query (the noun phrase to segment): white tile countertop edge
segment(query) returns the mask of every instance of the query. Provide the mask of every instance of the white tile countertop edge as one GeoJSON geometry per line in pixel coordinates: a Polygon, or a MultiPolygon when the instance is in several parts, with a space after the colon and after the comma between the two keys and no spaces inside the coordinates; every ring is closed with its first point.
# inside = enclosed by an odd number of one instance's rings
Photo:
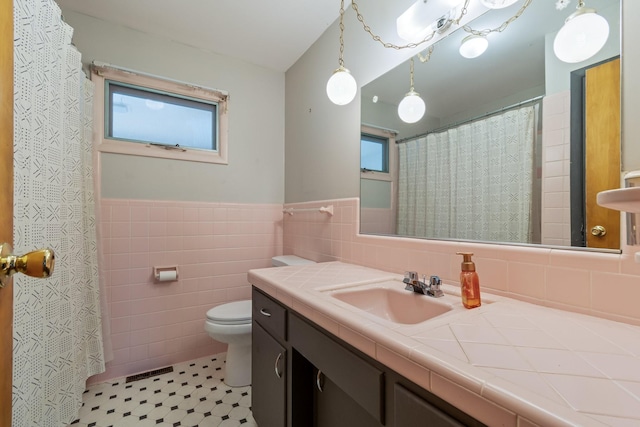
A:
{"type": "MultiPolygon", "coordinates": [[[[633,354],[629,355],[621,348],[630,336],[640,341],[640,327],[535,305],[483,292],[483,305],[479,308],[448,313],[417,325],[401,326],[384,321],[331,297],[326,290],[370,284],[385,280],[402,280],[398,275],[365,267],[338,262],[329,262],[309,265],[250,270],[247,277],[250,283],[355,347],[488,425],[515,426],[626,426],[636,422],[640,424],[640,400],[630,392],[630,402],[638,401],[630,411],[638,415],[601,413],[595,407],[594,414],[585,414],[579,399],[571,402],[550,388],[543,390],[531,390],[514,381],[502,378],[485,366],[458,358],[422,342],[421,336],[427,340],[454,327],[474,331],[474,325],[493,318],[519,319],[532,325],[549,323],[548,328],[556,329],[552,321],[562,320],[558,334],[580,335],[587,327],[611,336],[611,350],[630,360],[631,366],[640,370],[640,344],[632,348],[633,354]],[[617,340],[621,343],[621,347],[615,346],[617,340]]],[[[560,360],[537,370],[526,367],[508,368],[508,374],[536,375],[541,374],[557,375],[570,387],[574,378],[578,387],[583,387],[579,381],[582,377],[573,362],[564,364],[560,360]]],[[[534,354],[541,349],[511,346],[502,344],[495,349],[502,351],[530,351],[534,354]]],[[[625,378],[618,377],[596,378],[618,387],[625,378]]],[[[478,341],[465,343],[470,351],[475,346],[491,345],[479,336],[478,341]]],[[[589,343],[573,343],[573,352],[590,350],[589,343]]],[[[454,286],[442,285],[446,293],[459,295],[459,290],[454,286]]],[[[640,388],[640,382],[633,382],[633,391],[637,393],[640,388]]],[[[572,353],[565,351],[558,355],[574,357],[572,353]]],[[[435,343],[458,345],[445,340],[435,343]]]]}

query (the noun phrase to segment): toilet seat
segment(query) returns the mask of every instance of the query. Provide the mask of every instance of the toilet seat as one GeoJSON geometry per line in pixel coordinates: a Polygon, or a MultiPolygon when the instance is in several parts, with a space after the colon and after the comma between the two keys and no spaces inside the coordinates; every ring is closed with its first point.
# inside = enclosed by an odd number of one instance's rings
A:
{"type": "Polygon", "coordinates": [[[218,324],[229,325],[250,324],[252,317],[251,310],[252,312],[252,304],[251,300],[244,300],[223,304],[209,309],[206,314],[208,321],[210,321],[218,324]]]}

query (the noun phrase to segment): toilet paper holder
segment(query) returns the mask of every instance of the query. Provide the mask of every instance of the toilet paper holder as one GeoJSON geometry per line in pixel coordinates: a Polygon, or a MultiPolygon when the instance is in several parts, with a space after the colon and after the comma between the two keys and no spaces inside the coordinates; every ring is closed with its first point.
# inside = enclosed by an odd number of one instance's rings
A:
{"type": "Polygon", "coordinates": [[[178,266],[153,266],[153,274],[156,282],[160,282],[177,281],[179,277],[178,266]]]}

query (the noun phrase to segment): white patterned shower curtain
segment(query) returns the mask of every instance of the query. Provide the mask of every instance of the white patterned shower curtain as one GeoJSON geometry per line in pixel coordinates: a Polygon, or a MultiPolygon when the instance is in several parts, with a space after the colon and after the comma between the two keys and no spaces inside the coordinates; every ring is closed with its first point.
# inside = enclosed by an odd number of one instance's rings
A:
{"type": "Polygon", "coordinates": [[[53,0],[14,0],[14,131],[14,244],[16,253],[24,253],[39,247],[51,247],[56,255],[54,274],[48,279],[35,279],[21,275],[15,276],[14,316],[13,427],[65,426],[76,419],[87,377],[104,371],[99,293],[92,157],[92,102],[93,86],[81,70],[81,54],[71,45],[72,29],[62,21],[60,9],[53,0]]]}
{"type": "Polygon", "coordinates": [[[534,153],[537,107],[531,106],[512,110],[437,133],[433,133],[399,144],[398,213],[397,234],[429,238],[450,238],[470,240],[530,243],[532,234],[531,216],[532,212],[534,153]]]}

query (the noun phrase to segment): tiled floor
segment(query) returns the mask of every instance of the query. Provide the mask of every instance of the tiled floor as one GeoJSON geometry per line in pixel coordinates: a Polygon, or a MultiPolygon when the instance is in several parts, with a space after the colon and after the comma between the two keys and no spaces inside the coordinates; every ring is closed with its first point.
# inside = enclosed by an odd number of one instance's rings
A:
{"type": "Polygon", "coordinates": [[[126,384],[124,378],[91,386],[84,394],[83,403],[78,419],[70,427],[144,427],[148,426],[167,427],[193,427],[257,427],[251,413],[251,387],[230,388],[222,380],[225,353],[212,356],[174,365],[172,372],[132,382],[126,384]]]}

